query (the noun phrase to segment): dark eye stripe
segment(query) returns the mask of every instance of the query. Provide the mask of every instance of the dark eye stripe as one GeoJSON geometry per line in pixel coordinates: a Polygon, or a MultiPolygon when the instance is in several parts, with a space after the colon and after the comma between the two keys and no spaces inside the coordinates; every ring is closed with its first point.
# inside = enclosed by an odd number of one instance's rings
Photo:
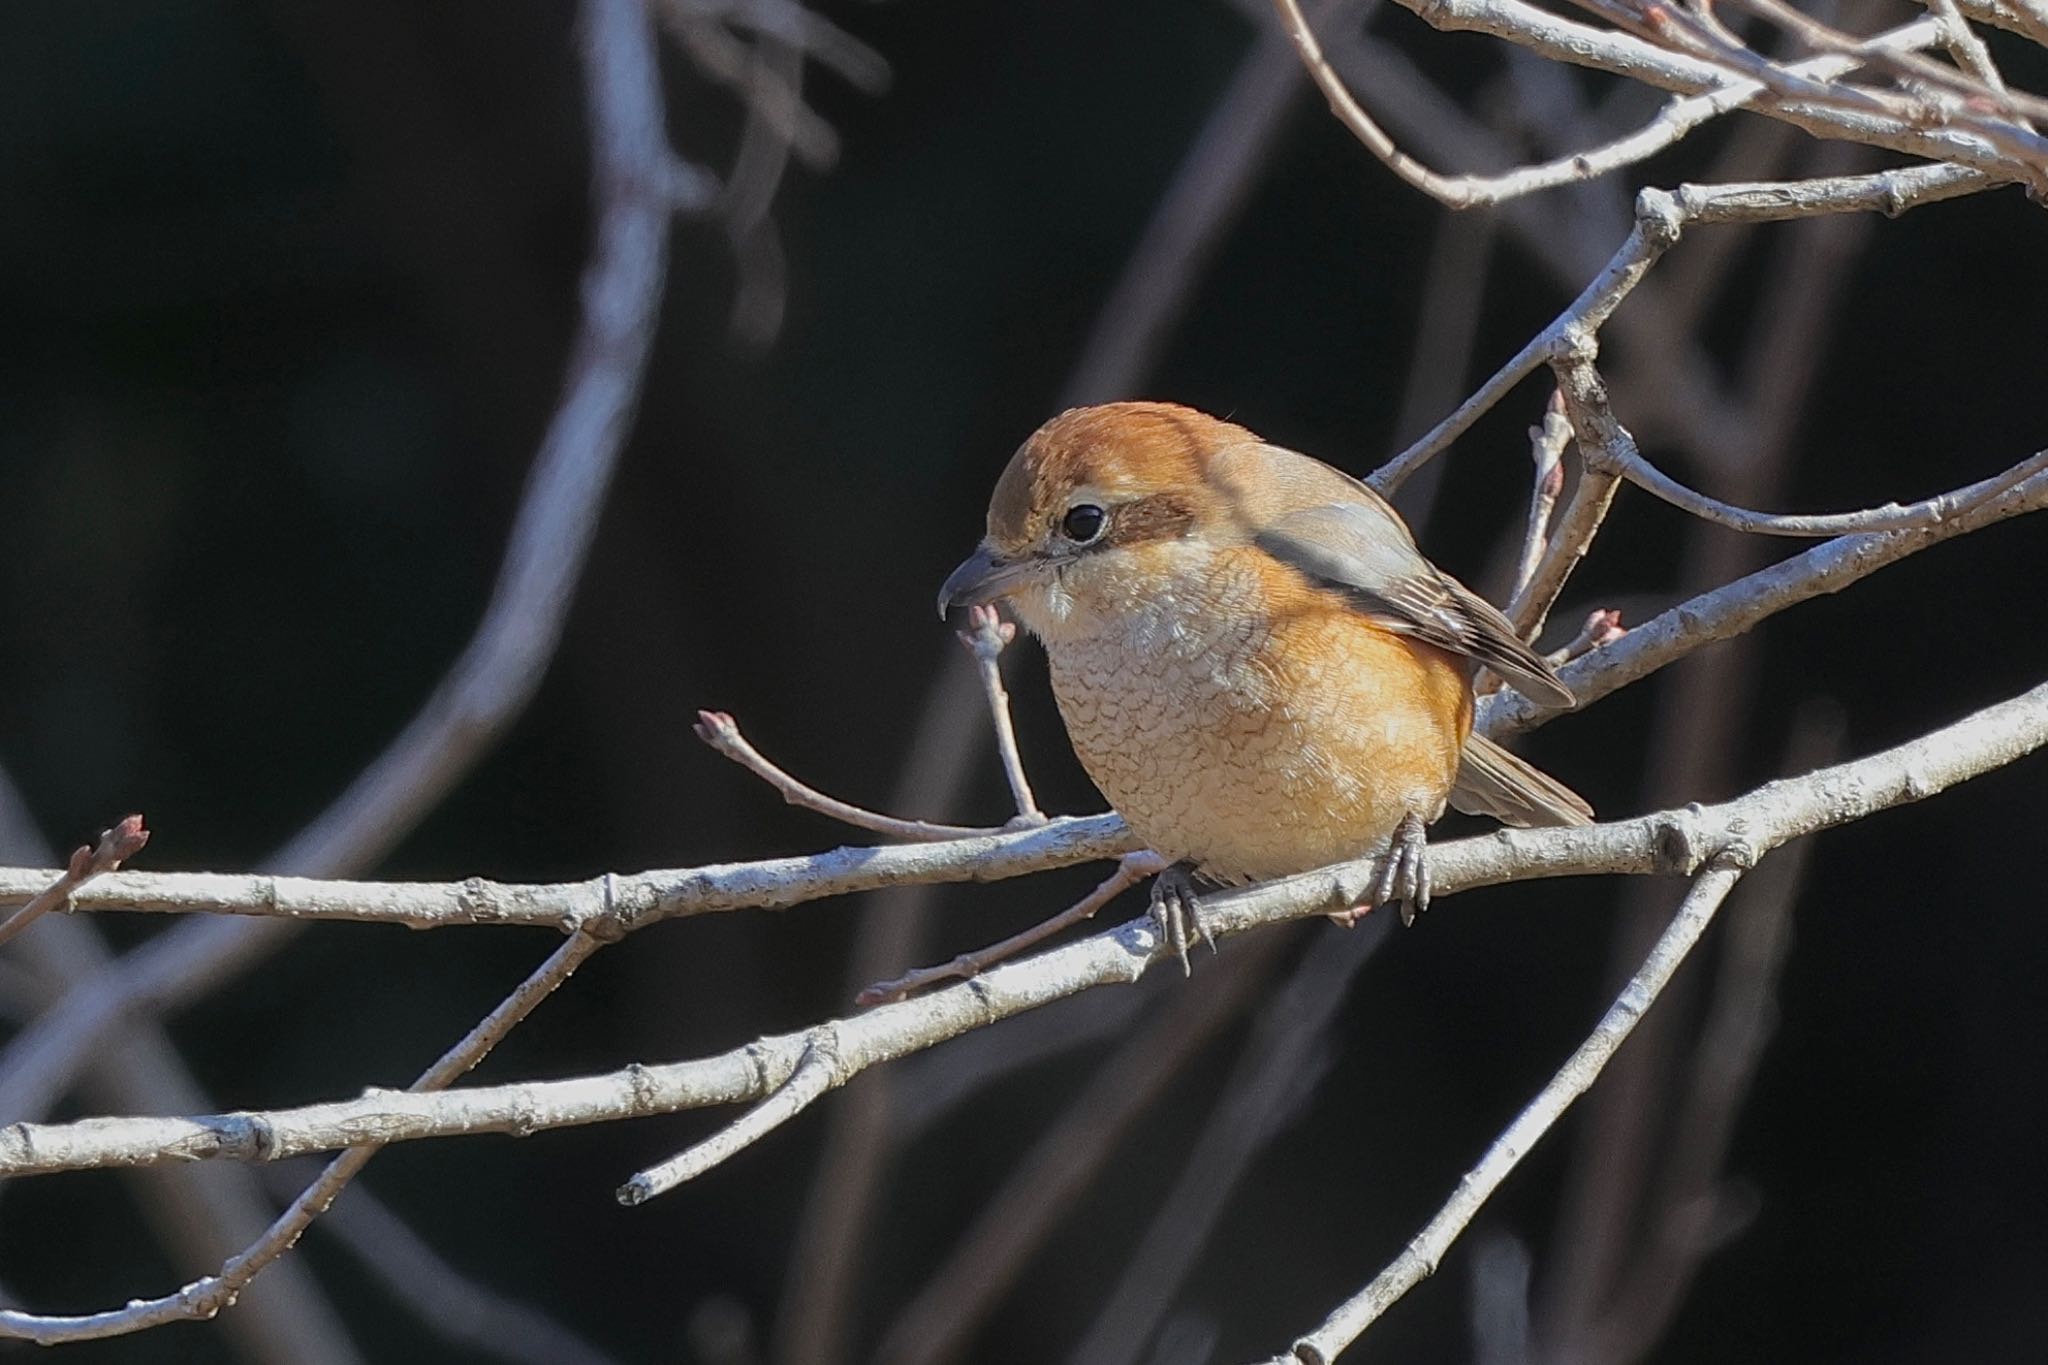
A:
{"type": "Polygon", "coordinates": [[[1191,530],[1195,519],[1192,504],[1182,496],[1171,493],[1157,493],[1119,506],[1116,511],[1110,538],[1121,545],[1178,538],[1191,530]]]}

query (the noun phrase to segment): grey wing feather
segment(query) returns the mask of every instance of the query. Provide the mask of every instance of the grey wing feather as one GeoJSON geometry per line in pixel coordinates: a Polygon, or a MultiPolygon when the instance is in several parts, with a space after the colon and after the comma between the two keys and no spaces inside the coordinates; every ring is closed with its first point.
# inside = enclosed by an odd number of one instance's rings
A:
{"type": "Polygon", "coordinates": [[[1592,822],[1593,810],[1577,793],[1476,732],[1468,737],[1448,802],[1465,814],[1482,815],[1515,827],[1587,825],[1592,822]]]}
{"type": "Polygon", "coordinates": [[[1368,501],[1324,504],[1287,513],[1256,533],[1253,543],[1317,581],[1348,594],[1358,606],[1391,628],[1486,666],[1536,702],[1559,707],[1574,705],[1574,695],[1557,679],[1550,665],[1521,642],[1512,625],[1499,611],[1433,565],[1420,553],[1397,514],[1360,486],[1368,501]]]}

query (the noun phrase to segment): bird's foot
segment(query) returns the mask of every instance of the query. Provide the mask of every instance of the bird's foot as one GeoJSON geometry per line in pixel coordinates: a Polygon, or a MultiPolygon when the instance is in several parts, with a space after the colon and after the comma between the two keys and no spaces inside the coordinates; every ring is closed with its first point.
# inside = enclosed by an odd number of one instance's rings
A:
{"type": "Polygon", "coordinates": [[[1365,904],[1330,914],[1329,918],[1343,927],[1352,927],[1373,907],[1400,902],[1403,926],[1411,926],[1418,915],[1428,908],[1431,892],[1424,821],[1417,813],[1410,812],[1397,824],[1369,899],[1365,904]]]}
{"type": "Polygon", "coordinates": [[[1192,975],[1188,948],[1198,939],[1208,945],[1212,953],[1216,951],[1213,937],[1202,923],[1193,883],[1193,869],[1189,863],[1179,862],[1168,867],[1155,878],[1151,891],[1150,913],[1157,925],[1163,941],[1176,953],[1186,975],[1192,975]]]}

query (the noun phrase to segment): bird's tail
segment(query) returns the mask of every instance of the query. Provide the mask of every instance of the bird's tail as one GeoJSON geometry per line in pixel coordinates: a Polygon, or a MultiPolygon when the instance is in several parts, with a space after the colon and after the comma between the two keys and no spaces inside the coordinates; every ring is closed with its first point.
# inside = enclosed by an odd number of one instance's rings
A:
{"type": "Polygon", "coordinates": [[[1577,793],[1476,732],[1468,736],[1448,802],[1463,813],[1486,816],[1514,827],[1590,825],[1593,809],[1577,793]]]}

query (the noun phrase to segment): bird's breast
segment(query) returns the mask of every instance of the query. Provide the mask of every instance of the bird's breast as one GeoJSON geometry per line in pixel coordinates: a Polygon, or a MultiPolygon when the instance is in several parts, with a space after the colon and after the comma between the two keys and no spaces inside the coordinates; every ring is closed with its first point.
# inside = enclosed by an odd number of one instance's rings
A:
{"type": "Polygon", "coordinates": [[[1441,811],[1470,721],[1470,689],[1463,667],[1441,651],[1395,636],[1331,596],[1269,590],[1255,564],[1222,567],[1196,584],[1163,584],[1100,620],[1093,629],[1047,640],[1052,682],[1073,746],[1091,777],[1142,838],[1163,855],[1192,860],[1211,876],[1232,881],[1284,875],[1366,852],[1385,839],[1409,809],[1432,819],[1441,811]]]}

